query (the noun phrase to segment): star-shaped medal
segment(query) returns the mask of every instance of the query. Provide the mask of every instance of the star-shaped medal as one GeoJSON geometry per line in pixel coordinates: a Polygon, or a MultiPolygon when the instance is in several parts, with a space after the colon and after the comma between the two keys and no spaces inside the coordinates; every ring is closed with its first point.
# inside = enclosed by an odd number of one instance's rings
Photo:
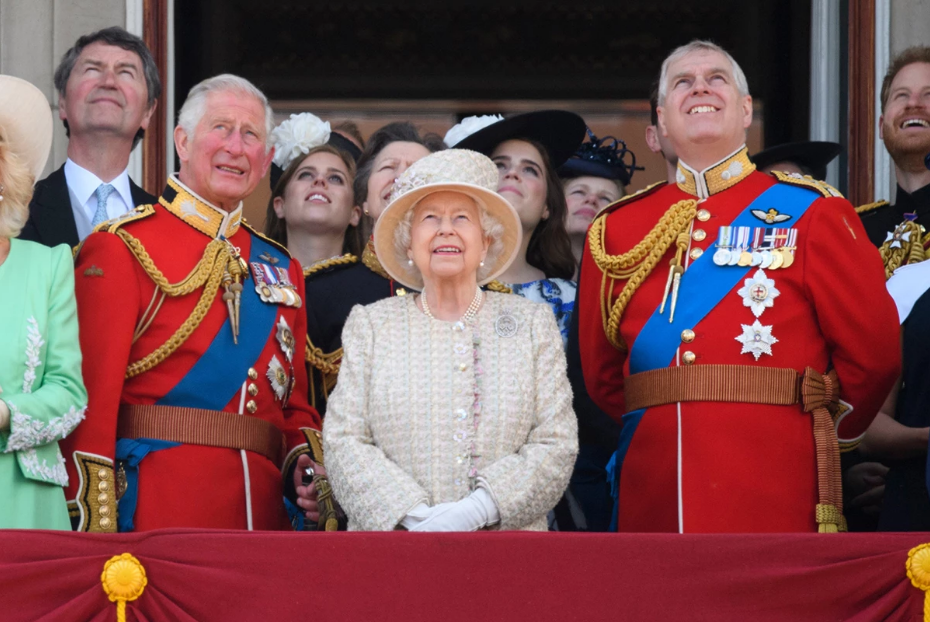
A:
{"type": "Polygon", "coordinates": [[[278,399],[284,402],[289,390],[290,379],[288,374],[276,355],[272,355],[266,374],[278,399]]]}
{"type": "Polygon", "coordinates": [[[772,355],[772,345],[779,341],[772,334],[772,326],[764,326],[757,320],[751,325],[742,324],[743,333],[735,339],[743,344],[740,354],[749,353],[753,354],[757,362],[763,353],[765,354],[772,355]]]}
{"type": "Polygon", "coordinates": [[[773,306],[773,299],[779,295],[780,291],[775,288],[775,280],[768,278],[763,270],[759,268],[752,277],[744,280],[744,286],[736,292],[743,298],[743,306],[750,307],[753,313],[757,318],[761,316],[765,309],[773,306]]]}

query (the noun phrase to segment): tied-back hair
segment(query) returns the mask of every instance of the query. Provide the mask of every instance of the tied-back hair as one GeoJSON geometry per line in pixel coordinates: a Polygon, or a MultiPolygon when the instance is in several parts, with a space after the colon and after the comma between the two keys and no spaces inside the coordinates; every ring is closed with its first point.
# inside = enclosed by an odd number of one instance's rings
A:
{"type": "MultiPolygon", "coordinates": [[[[348,153],[329,144],[324,144],[310,149],[303,157],[295,159],[282,174],[272,193],[267,206],[264,230],[265,235],[282,245],[286,247],[288,243],[287,232],[287,222],[283,219],[278,217],[274,209],[274,199],[284,196],[287,186],[303,163],[311,156],[317,153],[328,153],[338,156],[346,166],[349,173],[348,187],[352,188],[352,179],[356,173],[355,162],[348,153]]],[[[362,246],[360,227],[350,224],[345,232],[342,252],[360,255],[362,246]]]]}
{"type": "Polygon", "coordinates": [[[33,190],[33,177],[28,168],[11,148],[7,140],[4,128],[0,125],[0,183],[3,199],[0,203],[0,238],[10,238],[17,237],[27,221],[29,213],[29,204],[33,190]]]}
{"type": "Polygon", "coordinates": [[[539,222],[533,231],[526,253],[526,260],[532,266],[542,271],[547,278],[560,278],[569,280],[573,278],[575,271],[575,259],[572,252],[571,241],[565,226],[565,220],[568,211],[562,183],[551,163],[548,153],[542,144],[526,138],[516,138],[532,145],[540,154],[546,179],[546,205],[549,211],[549,217],[539,222]]]}

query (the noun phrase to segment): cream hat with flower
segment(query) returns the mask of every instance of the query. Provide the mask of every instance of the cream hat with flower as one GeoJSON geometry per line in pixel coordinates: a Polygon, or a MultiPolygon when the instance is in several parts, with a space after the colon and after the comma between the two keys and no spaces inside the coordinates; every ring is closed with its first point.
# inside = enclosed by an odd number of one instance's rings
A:
{"type": "Polygon", "coordinates": [[[0,128],[9,147],[21,160],[36,180],[42,172],[49,155],[52,141],[53,127],[51,108],[45,95],[30,82],[14,76],[0,75],[0,128]]]}
{"type": "Polygon", "coordinates": [[[504,227],[500,240],[502,247],[496,257],[490,258],[492,265],[486,266],[486,276],[479,281],[479,285],[488,283],[506,270],[515,258],[522,240],[522,229],[517,212],[506,199],[497,193],[499,178],[497,167],[488,157],[473,151],[458,149],[449,149],[431,154],[413,163],[395,182],[390,201],[374,227],[374,244],[379,261],[390,276],[407,287],[422,291],[423,281],[418,271],[408,269],[405,258],[399,257],[395,251],[394,241],[396,229],[407,213],[428,195],[444,191],[459,192],[473,199],[504,227]]]}

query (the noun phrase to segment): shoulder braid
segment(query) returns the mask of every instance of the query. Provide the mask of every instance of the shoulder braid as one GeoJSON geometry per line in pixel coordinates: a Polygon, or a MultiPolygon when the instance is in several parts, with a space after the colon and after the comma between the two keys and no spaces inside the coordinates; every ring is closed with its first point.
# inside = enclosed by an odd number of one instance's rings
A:
{"type": "Polygon", "coordinates": [[[696,213],[697,200],[689,199],[672,204],[645,238],[624,254],[614,255],[607,254],[605,243],[607,214],[603,213],[594,220],[588,234],[588,244],[595,263],[602,273],[601,289],[599,298],[604,332],[609,342],[620,351],[628,351],[627,345],[619,335],[619,324],[626,307],[635,292],[642,284],[672,245],[679,245],[681,236],[685,236],[696,213]],[[616,281],[627,281],[619,295],[613,300],[614,285],[616,281]]]}
{"type": "Polygon", "coordinates": [[[289,250],[285,246],[274,240],[268,237],[258,230],[250,225],[244,217],[241,219],[241,226],[245,227],[248,231],[258,237],[279,249],[290,259],[293,258],[289,250]]]}
{"type": "Polygon", "coordinates": [[[780,182],[811,189],[819,193],[826,198],[845,198],[839,191],[829,184],[823,181],[815,179],[809,175],[803,176],[776,171],[772,171],[772,175],[780,182]]]}
{"type": "Polygon", "coordinates": [[[348,253],[339,257],[335,257],[317,262],[303,269],[303,275],[305,278],[334,267],[345,266],[353,264],[358,262],[358,256],[348,253]]]}
{"type": "Polygon", "coordinates": [[[881,200],[875,202],[862,205],[855,208],[856,213],[861,215],[867,213],[883,208],[891,204],[886,200],[881,200]]]}
{"type": "Polygon", "coordinates": [[[621,197],[601,210],[600,214],[606,214],[614,211],[632,200],[641,198],[667,184],[667,181],[660,181],[649,185],[634,193],[621,197]]]}

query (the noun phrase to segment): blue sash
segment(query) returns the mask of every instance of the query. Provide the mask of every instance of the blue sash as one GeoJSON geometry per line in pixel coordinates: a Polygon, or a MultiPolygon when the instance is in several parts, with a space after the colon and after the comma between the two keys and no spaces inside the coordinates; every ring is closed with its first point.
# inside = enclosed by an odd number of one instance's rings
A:
{"type": "MultiPolygon", "coordinates": [[[[668,367],[681,342],[681,332],[686,329],[692,329],[755,267],[717,266],[712,259],[712,247],[692,263],[681,277],[678,299],[680,303],[673,322],[669,323],[670,310],[667,305],[663,315],[657,307],[635,340],[630,352],[630,374],[668,367]]],[[[774,185],[761,194],[729,224],[733,227],[745,226],[754,227],[764,224],[750,212],[757,209],[764,211],[773,206],[792,216],[796,224],[814,201],[820,197],[819,193],[806,188],[780,183],[774,185]]],[[[612,495],[615,503],[615,510],[610,531],[617,531],[617,511],[619,500],[620,475],[624,459],[636,430],[645,413],[645,408],[625,413],[617,450],[608,467],[612,495]]]]}
{"type": "Polygon", "coordinates": [[[132,439],[122,438],[117,441],[115,454],[115,458],[125,474],[126,489],[118,501],[118,532],[129,532],[134,531],[134,515],[137,505],[139,464],[149,453],[166,449],[180,445],[180,443],[146,438],[132,439]]]}
{"type": "MultiPolygon", "coordinates": [[[[238,339],[238,346],[233,341],[229,318],[225,321],[208,349],[183,378],[164,396],[157,401],[158,405],[180,406],[216,410],[222,410],[240,388],[249,368],[258,358],[264,349],[277,320],[278,305],[263,303],[251,283],[246,283],[241,296],[240,317],[241,330],[238,339]]],[[[282,251],[257,236],[252,236],[250,262],[262,261],[259,256],[266,253],[287,265],[290,260],[282,251]]]]}

